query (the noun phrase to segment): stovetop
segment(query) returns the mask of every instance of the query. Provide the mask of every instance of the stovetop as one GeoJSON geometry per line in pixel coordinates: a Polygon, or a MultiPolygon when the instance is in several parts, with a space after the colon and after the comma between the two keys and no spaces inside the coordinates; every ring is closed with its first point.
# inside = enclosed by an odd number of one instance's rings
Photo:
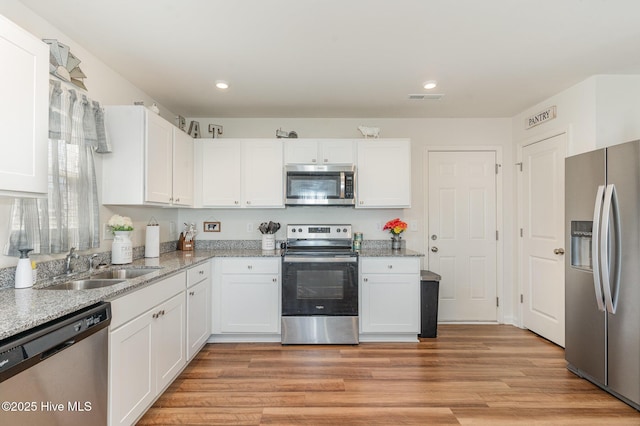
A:
{"type": "Polygon", "coordinates": [[[325,224],[319,225],[299,224],[287,225],[287,241],[285,251],[285,255],[341,255],[352,256],[356,253],[352,249],[352,229],[351,225],[343,224],[325,224]]]}

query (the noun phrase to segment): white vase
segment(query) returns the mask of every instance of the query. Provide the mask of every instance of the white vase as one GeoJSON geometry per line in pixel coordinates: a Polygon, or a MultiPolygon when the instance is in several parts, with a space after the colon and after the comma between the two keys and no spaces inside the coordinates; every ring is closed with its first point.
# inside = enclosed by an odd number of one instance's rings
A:
{"type": "Polygon", "coordinates": [[[112,255],[111,264],[124,264],[132,262],[132,242],[130,236],[131,231],[114,231],[115,237],[112,246],[112,255]]]}
{"type": "Polygon", "coordinates": [[[262,237],[262,250],[274,250],[275,248],[275,234],[263,234],[262,237]]]}

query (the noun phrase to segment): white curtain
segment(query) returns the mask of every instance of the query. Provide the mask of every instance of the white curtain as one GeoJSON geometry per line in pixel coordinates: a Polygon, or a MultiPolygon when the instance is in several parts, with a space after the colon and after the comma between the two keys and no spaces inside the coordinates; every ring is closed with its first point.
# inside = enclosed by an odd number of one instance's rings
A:
{"type": "Polygon", "coordinates": [[[99,247],[99,207],[97,195],[97,184],[94,165],[94,152],[111,152],[105,133],[103,112],[98,103],[89,99],[83,94],[78,95],[77,91],[61,85],[60,81],[50,81],[49,139],[48,146],[49,168],[49,190],[47,199],[15,199],[12,209],[10,224],[9,240],[5,247],[4,254],[17,257],[19,248],[33,248],[35,254],[49,254],[66,252],[72,247],[82,250],[99,247]]]}

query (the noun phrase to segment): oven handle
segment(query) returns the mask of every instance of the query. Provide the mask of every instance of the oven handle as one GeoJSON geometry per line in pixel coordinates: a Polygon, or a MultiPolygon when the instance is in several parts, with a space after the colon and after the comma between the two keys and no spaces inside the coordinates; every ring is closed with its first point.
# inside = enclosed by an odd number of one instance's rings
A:
{"type": "Polygon", "coordinates": [[[315,257],[287,256],[283,256],[283,262],[290,263],[307,263],[311,262],[324,263],[352,263],[358,261],[358,257],[351,257],[353,256],[345,257],[315,257]]]}

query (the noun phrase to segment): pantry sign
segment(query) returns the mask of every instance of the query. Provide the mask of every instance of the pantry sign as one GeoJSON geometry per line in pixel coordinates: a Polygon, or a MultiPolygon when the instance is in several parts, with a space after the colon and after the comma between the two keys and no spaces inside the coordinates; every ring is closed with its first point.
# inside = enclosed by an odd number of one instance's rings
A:
{"type": "Polygon", "coordinates": [[[536,126],[556,118],[556,106],[554,105],[544,110],[525,119],[525,129],[529,129],[536,126]]]}

